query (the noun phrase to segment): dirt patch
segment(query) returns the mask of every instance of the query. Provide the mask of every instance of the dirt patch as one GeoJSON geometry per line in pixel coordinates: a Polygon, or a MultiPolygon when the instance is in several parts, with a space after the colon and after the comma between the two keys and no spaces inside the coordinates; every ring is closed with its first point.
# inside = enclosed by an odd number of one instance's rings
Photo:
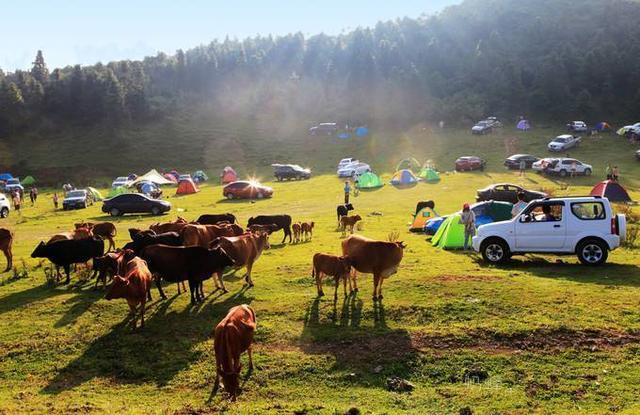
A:
{"type": "Polygon", "coordinates": [[[506,279],[495,276],[483,275],[441,275],[434,278],[434,282],[490,282],[503,281],[506,279]]]}

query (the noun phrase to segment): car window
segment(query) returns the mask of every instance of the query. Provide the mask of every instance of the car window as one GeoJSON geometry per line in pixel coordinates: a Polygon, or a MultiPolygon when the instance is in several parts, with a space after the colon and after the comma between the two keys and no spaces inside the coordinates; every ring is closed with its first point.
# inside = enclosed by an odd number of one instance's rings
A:
{"type": "Polygon", "coordinates": [[[67,192],[67,197],[71,198],[80,197],[84,197],[85,195],[86,194],[82,191],[72,191],[68,193],[67,192]]]}
{"type": "Polygon", "coordinates": [[[599,202],[580,202],[576,203],[571,203],[571,210],[574,216],[581,220],[602,220],[606,219],[606,214],[603,203],[599,202]]]}
{"type": "Polygon", "coordinates": [[[562,221],[563,202],[555,202],[546,203],[539,203],[531,204],[523,213],[520,218],[520,223],[528,223],[551,222],[562,221]]]}

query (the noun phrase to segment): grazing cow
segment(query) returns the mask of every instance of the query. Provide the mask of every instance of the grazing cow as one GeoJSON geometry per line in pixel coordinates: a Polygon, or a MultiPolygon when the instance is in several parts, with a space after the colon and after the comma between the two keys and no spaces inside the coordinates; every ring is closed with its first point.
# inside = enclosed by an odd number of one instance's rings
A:
{"type": "Polygon", "coordinates": [[[94,224],[90,222],[82,222],[78,223],[75,223],[74,226],[75,229],[84,228],[93,228],[94,224]]]}
{"type": "Polygon", "coordinates": [[[241,235],[245,232],[241,227],[235,224],[226,226],[210,225],[196,225],[190,224],[183,227],[181,234],[184,246],[200,246],[208,248],[212,241],[219,237],[226,236],[236,236],[241,235]]]}
{"type": "Polygon", "coordinates": [[[353,211],[354,209],[353,205],[350,203],[346,204],[337,206],[337,218],[339,226],[341,217],[346,216],[347,216],[349,211],[353,211]]]}
{"type": "Polygon", "coordinates": [[[214,334],[214,347],[216,362],[216,379],[214,389],[218,389],[221,377],[225,391],[229,394],[232,401],[235,401],[239,391],[239,375],[242,366],[240,360],[241,354],[247,351],[249,359],[249,370],[253,370],[252,353],[251,347],[252,345],[254,332],[256,328],[256,315],[252,308],[245,304],[231,308],[225,318],[216,326],[214,334]]]}
{"type": "Polygon", "coordinates": [[[94,276],[96,276],[96,282],[94,287],[96,289],[100,280],[103,284],[103,288],[106,288],[107,277],[112,277],[116,275],[123,275],[126,273],[124,268],[127,262],[135,257],[134,251],[127,249],[123,250],[120,250],[116,252],[107,252],[104,256],[93,258],[93,266],[94,276]]]}
{"type": "Polygon", "coordinates": [[[125,268],[125,276],[116,275],[113,282],[106,295],[107,300],[122,298],[126,299],[130,309],[130,313],[133,317],[132,326],[135,330],[137,317],[136,314],[138,306],[140,304],[141,328],[144,328],[144,313],[147,300],[151,300],[150,296],[150,292],[152,281],[152,276],[145,261],[138,257],[135,257],[127,262],[125,268]]]}
{"type": "MultiPolygon", "coordinates": [[[[151,245],[142,250],[141,257],[147,261],[149,268],[156,278],[156,284],[162,299],[166,298],[160,283],[160,278],[172,282],[188,281],[191,294],[191,302],[195,303],[204,299],[204,295],[201,283],[215,274],[221,274],[224,269],[234,264],[233,259],[222,249],[218,247],[210,249],[197,246],[187,247],[180,247],[161,245],[151,245]]],[[[219,281],[216,280],[216,287],[219,288],[219,281]]]]}
{"type": "Polygon", "coordinates": [[[59,268],[63,267],[66,274],[66,284],[70,283],[70,265],[77,263],[84,263],[94,258],[102,256],[104,251],[104,241],[100,239],[86,239],[84,240],[62,240],[49,244],[42,242],[37,246],[31,255],[32,258],[48,258],[56,267],[56,273],[59,280],[60,275],[59,268]]]}
{"type": "Polygon", "coordinates": [[[299,243],[301,241],[302,229],[302,225],[299,223],[294,223],[292,226],[293,235],[293,239],[295,243],[299,243]]]}
{"type": "Polygon", "coordinates": [[[279,226],[272,224],[268,224],[266,225],[252,225],[248,227],[248,230],[253,233],[265,233],[270,234],[279,228],[277,227],[279,226]]]}
{"type": "Polygon", "coordinates": [[[362,220],[361,216],[359,215],[356,215],[352,216],[344,216],[340,218],[341,228],[343,233],[345,233],[348,229],[352,235],[354,233],[354,229],[357,223],[358,222],[362,220]]]}
{"type": "Polygon", "coordinates": [[[185,226],[189,223],[185,219],[178,217],[175,222],[162,223],[162,224],[158,223],[151,225],[149,228],[158,234],[169,232],[180,232],[184,226],[185,226]]]}
{"type": "Polygon", "coordinates": [[[12,262],[13,256],[12,251],[12,247],[14,235],[9,229],[4,228],[0,228],[0,249],[4,254],[6,258],[7,262],[7,266],[4,272],[11,270],[12,266],[12,262]]]}
{"type": "Polygon", "coordinates": [[[222,222],[227,222],[231,224],[236,223],[236,216],[230,213],[226,213],[224,214],[206,214],[202,215],[198,218],[196,222],[202,225],[213,225],[218,224],[222,222]]]}
{"type": "Polygon", "coordinates": [[[353,292],[351,280],[349,277],[351,270],[351,262],[347,256],[342,256],[340,257],[333,255],[317,253],[313,257],[313,262],[312,275],[315,279],[317,288],[318,296],[323,296],[322,280],[325,275],[333,276],[335,280],[335,287],[334,298],[337,298],[337,293],[340,280],[343,279],[344,289],[344,295],[347,295],[346,289],[347,281],[349,281],[350,292],[353,292]]]}
{"type": "Polygon", "coordinates": [[[129,249],[133,250],[135,254],[139,256],[141,251],[148,246],[159,244],[173,246],[183,246],[183,241],[181,235],[176,232],[170,232],[155,234],[145,231],[136,234],[132,234],[132,242],[126,243],[123,249],[129,249]]]}
{"type": "MultiPolygon", "coordinates": [[[[263,250],[270,248],[268,238],[268,234],[264,233],[259,234],[249,233],[240,236],[232,237],[225,237],[219,238],[212,242],[211,247],[220,247],[233,259],[236,270],[245,266],[247,271],[244,277],[249,287],[253,287],[253,282],[251,278],[251,273],[253,265],[260,256],[263,250]]],[[[220,273],[218,278],[224,292],[228,292],[227,291],[220,273]]]]}
{"type": "Polygon", "coordinates": [[[349,257],[352,266],[355,270],[352,275],[352,278],[357,291],[356,275],[356,271],[367,273],[372,273],[374,278],[374,286],[373,297],[374,301],[383,299],[382,292],[382,284],[384,279],[389,277],[397,272],[400,263],[403,257],[403,253],[405,246],[403,242],[390,242],[374,240],[357,235],[353,235],[342,241],[342,251],[344,255],[349,257]]]}
{"type": "Polygon", "coordinates": [[[314,222],[313,221],[311,222],[304,222],[301,224],[302,228],[302,232],[304,236],[305,241],[307,240],[311,240],[312,238],[313,230],[314,226],[314,222]]]}
{"type": "Polygon", "coordinates": [[[249,228],[253,225],[274,225],[274,231],[282,229],[284,232],[284,237],[282,241],[283,244],[288,236],[289,242],[292,243],[292,236],[291,225],[292,221],[291,216],[287,215],[261,215],[263,216],[252,217],[249,219],[247,228],[249,228]]]}
{"type": "Polygon", "coordinates": [[[101,222],[95,224],[90,228],[95,236],[109,241],[108,251],[115,249],[115,244],[114,239],[117,234],[117,230],[114,224],[110,222],[101,222]]]}

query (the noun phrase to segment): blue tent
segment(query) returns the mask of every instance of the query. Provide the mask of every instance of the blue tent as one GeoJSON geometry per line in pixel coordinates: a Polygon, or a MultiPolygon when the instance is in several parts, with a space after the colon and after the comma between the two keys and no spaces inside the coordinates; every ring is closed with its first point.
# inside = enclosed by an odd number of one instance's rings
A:
{"type": "Polygon", "coordinates": [[[527,131],[531,129],[530,123],[526,120],[522,119],[524,120],[520,120],[517,125],[517,129],[523,131],[527,131]]]}
{"type": "Polygon", "coordinates": [[[606,122],[601,122],[596,125],[595,129],[600,132],[601,132],[613,129],[609,126],[611,125],[606,122]]]}
{"type": "Polygon", "coordinates": [[[346,132],[342,132],[338,134],[338,138],[343,139],[347,139],[351,138],[351,134],[346,132]]]}
{"type": "Polygon", "coordinates": [[[355,132],[356,136],[361,137],[367,136],[369,133],[369,129],[366,127],[361,126],[361,127],[356,128],[355,132]]]}
{"type": "Polygon", "coordinates": [[[419,179],[415,176],[411,170],[405,169],[396,172],[393,176],[391,180],[391,184],[395,186],[405,186],[412,185],[417,183],[419,179]]]}
{"type": "Polygon", "coordinates": [[[9,173],[4,173],[0,174],[0,180],[5,181],[7,181],[13,178],[13,176],[9,173]]]}
{"type": "MultiPolygon", "coordinates": [[[[511,210],[514,205],[508,202],[486,201],[476,203],[471,206],[471,209],[476,216],[476,226],[478,227],[482,225],[511,219],[511,210]]],[[[434,218],[427,221],[425,225],[424,230],[427,235],[434,235],[438,230],[448,216],[444,216],[442,217],[434,218]]]]}

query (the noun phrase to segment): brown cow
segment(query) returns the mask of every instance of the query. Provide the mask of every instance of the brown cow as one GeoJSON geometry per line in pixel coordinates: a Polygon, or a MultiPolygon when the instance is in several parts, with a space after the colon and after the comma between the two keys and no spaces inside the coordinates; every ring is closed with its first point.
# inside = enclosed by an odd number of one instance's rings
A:
{"type": "Polygon", "coordinates": [[[189,223],[185,219],[178,217],[175,222],[162,223],[162,224],[158,223],[151,225],[150,229],[157,233],[157,234],[169,232],[176,232],[180,233],[183,227],[189,223]]]}
{"type": "Polygon", "coordinates": [[[354,232],[354,230],[356,223],[362,220],[362,219],[360,215],[356,215],[352,216],[342,216],[340,219],[341,227],[343,234],[345,233],[348,228],[351,234],[355,233],[354,232]]]}
{"type": "Polygon", "coordinates": [[[229,237],[242,235],[244,231],[241,227],[235,224],[226,226],[210,225],[200,225],[188,224],[182,229],[181,234],[184,246],[200,246],[208,248],[212,241],[219,237],[229,237]]]}
{"type": "Polygon", "coordinates": [[[302,232],[304,236],[304,241],[311,240],[312,238],[313,230],[314,226],[314,222],[310,222],[304,222],[301,224],[302,228],[302,232]]]}
{"type": "Polygon", "coordinates": [[[147,299],[150,299],[150,292],[152,281],[152,276],[145,261],[138,257],[135,257],[126,264],[126,273],[124,277],[117,275],[114,277],[114,281],[106,295],[107,300],[122,298],[126,299],[130,309],[130,313],[133,317],[132,326],[135,330],[137,317],[136,314],[138,306],[140,304],[141,328],[144,327],[144,314],[147,299]]]}
{"type": "Polygon", "coordinates": [[[103,288],[106,288],[107,276],[112,278],[116,275],[126,275],[125,265],[135,256],[134,251],[127,249],[123,250],[120,250],[116,252],[109,252],[103,256],[94,258],[93,261],[93,266],[94,276],[96,276],[96,282],[94,287],[96,289],[100,280],[103,284],[103,288]]]}
{"type": "Polygon", "coordinates": [[[357,289],[356,278],[356,271],[367,273],[372,273],[374,277],[374,283],[373,300],[382,300],[382,284],[384,279],[389,277],[397,272],[400,263],[403,257],[403,251],[405,247],[404,242],[390,242],[374,240],[357,235],[353,235],[342,241],[342,249],[343,255],[348,256],[354,271],[351,277],[357,289]]]}
{"type": "Polygon", "coordinates": [[[0,228],[0,249],[4,254],[6,258],[7,262],[7,266],[5,272],[11,270],[12,266],[12,262],[13,256],[12,251],[12,247],[14,235],[9,229],[4,228],[0,228]]]}
{"type": "MultiPolygon", "coordinates": [[[[232,237],[222,237],[217,239],[211,243],[211,247],[220,247],[233,259],[236,270],[245,266],[247,271],[244,276],[249,288],[254,286],[251,276],[253,265],[260,256],[263,250],[270,248],[267,233],[253,234],[255,233],[248,233],[240,236],[232,237]]],[[[224,292],[227,292],[220,272],[218,279],[224,292]]]]}
{"type": "Polygon", "coordinates": [[[109,251],[115,248],[115,243],[113,238],[115,238],[117,234],[117,230],[115,225],[110,222],[101,222],[93,225],[92,230],[93,234],[96,236],[109,241],[109,245],[107,249],[109,251]]]}
{"type": "Polygon", "coordinates": [[[317,253],[313,256],[313,262],[312,275],[315,279],[317,288],[318,296],[323,296],[322,280],[325,275],[333,276],[335,280],[335,287],[334,298],[336,298],[340,280],[343,279],[344,289],[344,295],[347,295],[346,289],[347,281],[349,281],[350,292],[353,292],[351,279],[349,276],[351,269],[351,262],[347,256],[342,256],[340,257],[333,255],[317,253]]]}
{"type": "Polygon", "coordinates": [[[300,223],[298,222],[299,223],[295,223],[292,225],[293,237],[293,242],[298,244],[301,240],[302,231],[302,227],[300,223]]]}
{"type": "Polygon", "coordinates": [[[254,332],[256,328],[256,315],[252,308],[244,304],[231,308],[225,318],[216,326],[214,334],[214,348],[216,360],[216,378],[214,391],[217,391],[221,377],[225,391],[229,394],[232,401],[235,401],[239,391],[239,376],[242,366],[240,360],[241,354],[246,351],[249,358],[249,371],[253,370],[252,353],[252,345],[254,332]]]}
{"type": "Polygon", "coordinates": [[[94,224],[90,222],[82,222],[78,223],[75,223],[74,226],[75,229],[84,228],[90,228],[90,229],[94,227],[94,224]]]}
{"type": "Polygon", "coordinates": [[[52,236],[46,243],[49,244],[62,240],[79,240],[92,239],[93,236],[91,230],[83,227],[84,228],[78,228],[73,231],[67,232],[61,232],[52,236]]]}

